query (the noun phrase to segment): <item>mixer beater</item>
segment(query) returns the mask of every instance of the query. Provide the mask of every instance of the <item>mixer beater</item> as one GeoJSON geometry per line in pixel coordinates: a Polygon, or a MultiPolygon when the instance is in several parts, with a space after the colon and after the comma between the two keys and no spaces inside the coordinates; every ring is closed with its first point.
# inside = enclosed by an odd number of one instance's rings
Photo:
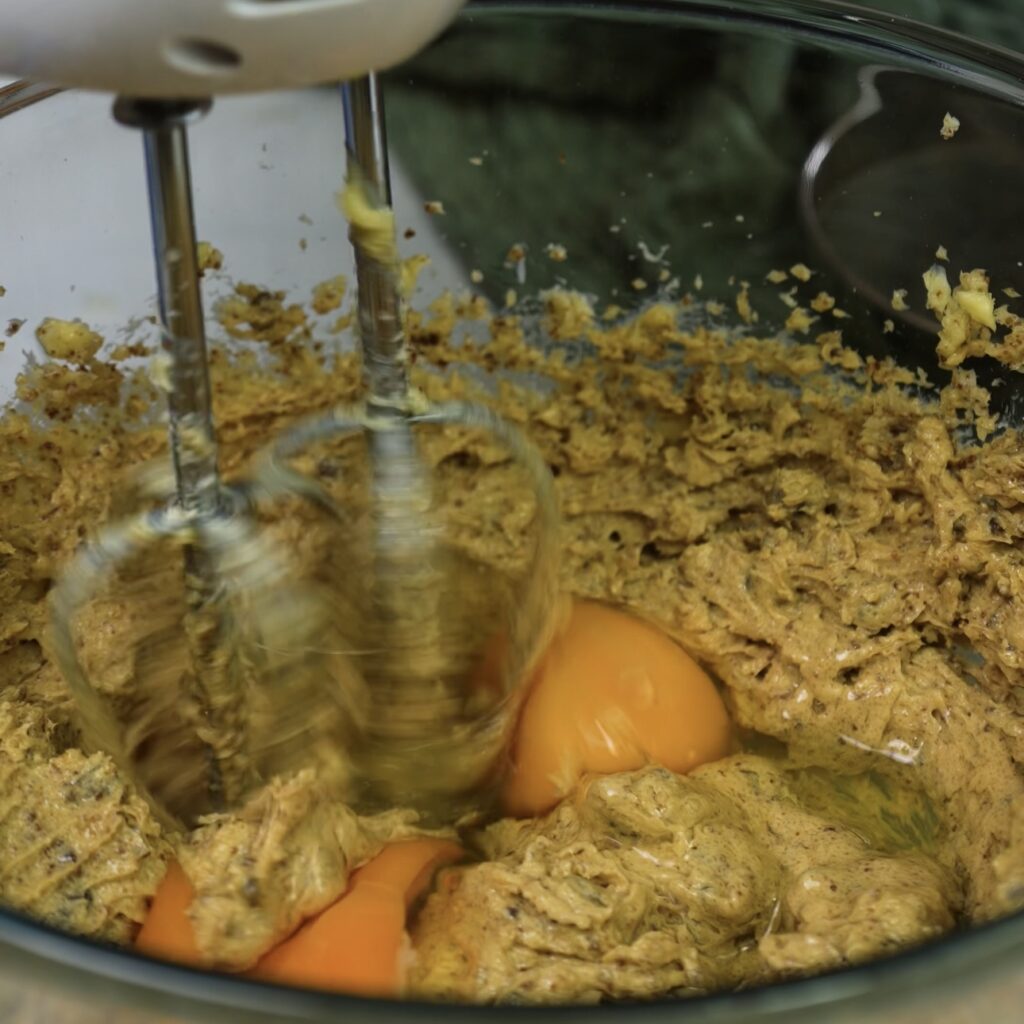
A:
{"type": "Polygon", "coordinates": [[[193,818],[206,811],[235,805],[257,781],[261,761],[272,751],[282,767],[282,722],[264,723],[264,736],[253,729],[253,698],[270,697],[276,720],[286,711],[268,684],[272,675],[289,680],[288,699],[312,699],[311,673],[326,671],[326,665],[313,665],[307,653],[324,625],[325,610],[311,593],[297,588],[285,556],[257,532],[244,488],[224,486],[219,475],[193,212],[186,124],[209,110],[209,103],[119,99],[115,105],[116,119],[143,132],[164,353],[161,369],[168,401],[169,447],[175,482],[174,500],[107,527],[74,558],[52,594],[54,653],[80,707],[85,741],[112,754],[124,770],[133,768],[134,750],[145,747],[168,723],[159,721],[160,702],[125,734],[91,683],[79,659],[74,629],[75,614],[100,592],[109,577],[158,544],[168,541],[184,546],[185,634],[189,664],[182,669],[186,714],[199,742],[199,762],[163,748],[162,756],[175,758],[157,793],[145,787],[164,814],[193,818]]]}
{"type": "MultiPolygon", "coordinates": [[[[519,432],[484,406],[472,403],[432,404],[410,386],[408,350],[399,284],[400,270],[390,192],[383,104],[378,80],[374,74],[343,86],[349,181],[343,200],[356,253],[359,329],[367,391],[366,400],[356,406],[340,406],[285,433],[271,449],[257,480],[267,491],[276,492],[282,480],[309,496],[311,482],[298,480],[286,461],[316,442],[358,432],[366,433],[372,470],[369,557],[354,574],[349,563],[345,620],[352,630],[350,654],[367,685],[368,709],[355,750],[363,800],[376,807],[413,804],[436,818],[450,818],[477,805],[514,722],[520,682],[543,649],[556,619],[558,512],[548,465],[519,432]],[[503,447],[523,471],[536,503],[534,548],[520,588],[510,590],[445,545],[428,474],[418,453],[414,429],[429,426],[479,430],[503,447]],[[492,678],[473,682],[474,673],[489,653],[492,678]],[[480,644],[481,628],[494,630],[490,652],[480,644]],[[489,620],[481,606],[490,603],[495,614],[489,620]]],[[[317,503],[330,508],[330,499],[321,491],[317,503]]]]}
{"type": "MultiPolygon", "coordinates": [[[[344,796],[362,806],[415,806],[433,819],[450,820],[482,804],[515,719],[521,682],[541,653],[557,615],[557,510],[548,466],[520,433],[483,406],[467,403],[432,404],[410,386],[380,84],[367,68],[393,62],[427,41],[457,8],[457,0],[345,0],[336,4],[290,0],[254,4],[183,0],[152,13],[138,34],[153,52],[151,67],[114,21],[107,41],[92,23],[82,45],[68,48],[33,11],[35,0],[18,0],[0,19],[0,67],[121,93],[114,116],[143,133],[166,367],[170,445],[175,484],[173,499],[105,528],[75,556],[52,594],[54,652],[79,705],[87,744],[109,751],[168,819],[190,821],[209,810],[232,808],[265,777],[306,765],[333,766],[344,796]],[[267,56],[268,35],[276,35],[280,53],[293,53],[298,36],[327,52],[334,43],[322,31],[324,11],[334,11],[338,31],[358,25],[368,41],[332,63],[336,78],[356,78],[343,87],[349,175],[344,204],[357,259],[359,339],[364,357],[366,400],[303,421],[279,438],[260,461],[252,482],[226,486],[219,477],[191,195],[186,125],[209,109],[207,94],[322,81],[323,59],[309,59],[305,69],[267,56]],[[161,748],[188,761],[140,777],[138,757],[164,728],[176,694],[171,686],[142,719],[125,727],[91,680],[80,659],[74,620],[107,583],[157,546],[168,543],[184,548],[186,666],[177,673],[185,694],[185,728],[161,748]],[[446,544],[429,473],[418,451],[417,431],[427,428],[483,430],[522,467],[534,495],[536,535],[531,560],[518,586],[473,563],[446,544]],[[296,495],[345,520],[328,491],[288,463],[314,443],[363,432],[371,464],[370,535],[339,540],[341,584],[332,596],[296,576],[293,560],[256,525],[256,501],[296,495]],[[473,597],[487,592],[491,615],[483,622],[473,597]],[[194,36],[182,33],[189,18],[203,29],[194,36]],[[214,29],[222,42],[203,41],[214,29]]],[[[118,0],[73,5],[77,11],[113,19],[118,0]]]]}

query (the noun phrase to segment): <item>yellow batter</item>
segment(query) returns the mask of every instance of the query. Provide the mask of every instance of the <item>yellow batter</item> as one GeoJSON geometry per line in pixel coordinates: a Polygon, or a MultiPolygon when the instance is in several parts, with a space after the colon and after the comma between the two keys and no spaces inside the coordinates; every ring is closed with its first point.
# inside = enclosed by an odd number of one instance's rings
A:
{"type": "MultiPolygon", "coordinates": [[[[487,399],[526,430],[555,473],[564,517],[563,582],[568,591],[629,606],[658,621],[719,679],[735,720],[757,749],[678,778],[656,768],[600,780],[536,823],[499,822],[472,838],[484,861],[445,874],[416,925],[416,990],[469,1000],[562,1000],[685,993],[788,976],[861,960],[1024,906],[1024,721],[1021,701],[1024,504],[1024,448],[1016,431],[995,432],[985,393],[961,367],[941,394],[893,363],[862,362],[834,331],[800,343],[678,328],[679,307],[665,302],[609,327],[579,295],[546,295],[544,324],[551,338],[590,345],[576,360],[526,344],[519,318],[448,296],[410,319],[416,386],[436,400],[475,391],[458,364],[543,373],[554,384],[550,395],[504,383],[487,399]],[[490,335],[486,347],[453,345],[453,330],[469,318],[490,335]],[[864,824],[906,820],[906,843],[864,824]],[[866,779],[872,779],[872,807],[861,807],[866,779]]],[[[347,873],[389,838],[416,828],[405,816],[381,822],[317,803],[302,827],[333,837],[311,890],[308,864],[253,823],[282,820],[281,793],[306,782],[279,779],[240,815],[216,818],[193,836],[164,836],[105,756],[78,752],[73,707],[46,653],[46,593],[54,574],[92,525],[124,509],[130,472],[165,452],[163,428],[144,417],[159,395],[145,377],[106,361],[76,342],[19,380],[19,395],[40,417],[9,411],[0,421],[0,660],[0,767],[7,813],[0,815],[0,900],[83,934],[124,942],[142,917],[171,846],[209,900],[196,909],[199,938],[223,967],[244,967],[309,913],[343,892],[347,873]],[[102,778],[88,817],[58,795],[85,773],[102,778]],[[258,888],[230,854],[259,836],[258,888]],[[46,881],[28,884],[16,867],[32,855],[46,881]]],[[[244,285],[222,310],[223,324],[249,348],[216,348],[212,370],[224,470],[237,475],[262,444],[298,416],[356,396],[360,375],[355,357],[314,352],[302,308],[276,293],[244,285]],[[276,374],[257,372],[255,349],[271,351],[276,374]]],[[[460,547],[479,561],[510,569],[523,560],[530,500],[506,458],[475,436],[449,429],[422,436],[460,547]]],[[[1015,362],[1017,321],[985,298],[988,281],[970,274],[947,295],[935,277],[928,281],[949,366],[982,352],[1015,362]]],[[[132,606],[123,604],[95,614],[82,657],[114,706],[129,709],[139,680],[138,656],[121,635],[132,606]]],[[[298,508],[275,527],[311,562],[318,557],[316,532],[298,508]]]]}

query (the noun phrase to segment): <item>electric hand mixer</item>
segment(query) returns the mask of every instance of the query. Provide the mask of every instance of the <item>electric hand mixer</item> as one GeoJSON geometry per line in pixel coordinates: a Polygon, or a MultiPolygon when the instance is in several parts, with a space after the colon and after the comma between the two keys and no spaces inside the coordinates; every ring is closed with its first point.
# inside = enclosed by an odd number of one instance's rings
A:
{"type": "Polygon", "coordinates": [[[106,526],[77,554],[53,592],[54,652],[79,705],[85,740],[137,773],[136,754],[160,722],[125,727],[87,675],[76,641],[75,618],[113,576],[161,542],[184,550],[185,607],[180,632],[187,638],[189,734],[179,745],[191,754],[190,767],[138,781],[159,810],[172,819],[191,820],[204,811],[234,807],[266,775],[303,766],[315,729],[351,763],[356,802],[413,806],[449,820],[472,805],[494,770],[515,716],[517,686],[542,649],[555,609],[557,514],[548,467],[517,430],[480,405],[430,403],[410,389],[381,95],[375,72],[401,61],[427,43],[453,17],[463,0],[7,0],[0,9],[0,69],[29,78],[116,94],[115,117],[143,132],[165,359],[174,497],[131,518],[106,526]],[[354,79],[343,87],[348,159],[346,205],[356,252],[359,334],[364,357],[367,399],[302,423],[275,441],[249,484],[227,486],[219,478],[192,203],[186,125],[207,111],[214,94],[304,86],[354,79]],[[497,642],[498,684],[482,696],[471,662],[446,657],[457,630],[446,618],[457,585],[432,502],[430,475],[418,454],[415,431],[428,424],[484,429],[524,468],[536,500],[536,543],[519,591],[510,590],[497,642]],[[255,501],[296,494],[338,514],[327,492],[288,464],[291,458],[318,441],[364,431],[373,468],[369,552],[347,605],[293,583],[289,557],[256,526],[255,501]],[[343,604],[353,618],[365,653],[347,647],[329,664],[320,653],[343,604]]]}

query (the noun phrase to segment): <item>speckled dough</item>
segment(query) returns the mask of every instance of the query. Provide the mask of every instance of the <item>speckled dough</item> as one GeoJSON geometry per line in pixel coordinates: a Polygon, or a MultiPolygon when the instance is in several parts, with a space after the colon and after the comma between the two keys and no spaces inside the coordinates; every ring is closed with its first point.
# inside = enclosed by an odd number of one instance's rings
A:
{"type": "MultiPolygon", "coordinates": [[[[953,378],[941,393],[896,364],[862,360],[834,331],[799,343],[679,326],[689,303],[659,303],[628,319],[604,325],[579,295],[544,295],[539,321],[554,347],[526,344],[527,320],[489,313],[482,300],[447,297],[410,317],[415,385],[432,399],[479,394],[461,363],[545,375],[554,389],[546,394],[504,380],[485,398],[527,431],[554,471],[563,512],[563,585],[568,592],[625,605],[661,624],[718,678],[737,725],[777,744],[770,757],[744,753],[680,779],[656,767],[596,781],[537,823],[499,822],[467,839],[484,861],[445,873],[417,923],[415,990],[473,1000],[587,1000],[693,992],[804,973],[875,956],[1024,906],[1024,633],[1019,612],[1024,595],[1024,448],[1016,431],[996,431],[986,397],[960,359],[984,351],[1012,363],[1017,323],[1003,307],[992,312],[1007,341],[985,325],[982,279],[968,275],[959,293],[935,298],[953,378]],[[879,786],[924,793],[936,824],[932,843],[889,846],[826,801],[813,805],[797,780],[818,765],[837,779],[877,778],[879,786]],[[463,325],[488,339],[481,347],[460,342],[463,325]]],[[[78,344],[19,381],[19,395],[37,414],[9,411],[0,421],[0,654],[4,682],[0,766],[5,780],[0,899],[85,933],[126,941],[156,884],[168,847],[177,847],[201,894],[193,917],[211,949],[228,921],[241,944],[220,962],[239,967],[344,888],[348,871],[409,822],[381,832],[311,797],[302,778],[276,779],[239,814],[212,819],[194,836],[163,836],[103,755],[81,753],[67,691],[45,654],[48,584],[83,534],[125,505],[133,471],[166,451],[162,428],[146,418],[158,395],[144,374],[122,369],[139,347],[123,346],[106,362],[78,344]],[[41,841],[15,820],[28,799],[58,814],[60,787],[91,772],[101,774],[104,831],[88,831],[90,857],[44,891],[11,884],[12,871],[41,841]],[[234,877],[234,851],[261,862],[268,898],[246,906],[250,877],[234,877]],[[330,839],[315,884],[296,837],[306,830],[330,839]],[[51,892],[89,893],[93,917],[57,908],[51,892]]],[[[358,361],[310,339],[304,310],[279,294],[244,285],[222,308],[223,323],[242,348],[215,347],[212,372],[225,475],[239,475],[261,445],[297,417],[357,395],[358,361]]],[[[460,429],[430,429],[421,435],[456,546],[479,561],[508,571],[522,564],[533,510],[512,465],[494,446],[460,429]]],[[[131,616],[95,614],[110,636],[91,636],[91,662],[115,706],[130,707],[139,669],[117,631],[131,616]]],[[[323,543],[310,510],[288,506],[268,528],[289,539],[301,564],[316,565],[323,543]]],[[[344,500],[331,452],[300,463],[344,500]]],[[[69,838],[92,826],[70,805],[46,834],[69,838]]]]}
{"type": "Polygon", "coordinates": [[[855,832],[802,810],[778,765],[746,754],[698,769],[685,778],[656,767],[600,778],[539,822],[499,821],[480,837],[485,863],[448,872],[419,918],[414,935],[417,952],[412,987],[433,997],[506,1001],[580,1001],[706,991],[860,961],[943,932],[952,926],[959,895],[950,874],[923,856],[882,854],[855,832]]]}

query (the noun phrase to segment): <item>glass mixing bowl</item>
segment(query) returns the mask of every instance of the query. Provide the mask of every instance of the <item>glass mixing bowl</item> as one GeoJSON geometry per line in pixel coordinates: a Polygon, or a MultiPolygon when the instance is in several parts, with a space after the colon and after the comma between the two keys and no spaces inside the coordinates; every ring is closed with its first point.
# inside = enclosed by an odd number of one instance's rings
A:
{"type": "MultiPolygon", "coordinates": [[[[749,278],[764,332],[780,326],[788,311],[763,283],[765,271],[803,261],[820,271],[819,281],[862,326],[863,350],[935,372],[933,326],[915,310],[894,313],[889,298],[895,288],[915,289],[938,243],[1024,292],[1024,259],[1013,230],[1024,211],[1024,58],[905,20],[826,0],[710,0],[613,3],[475,3],[427,53],[386,77],[398,216],[414,233],[404,250],[432,256],[417,301],[484,275],[478,287],[497,304],[563,282],[630,309],[655,291],[661,267],[685,290],[729,300],[735,280],[749,278]],[[938,129],[947,110],[962,119],[955,143],[941,141],[938,129]],[[442,200],[446,215],[428,216],[425,200],[442,200]],[[548,259],[548,245],[565,246],[565,262],[548,259]],[[525,262],[507,259],[516,243],[525,247],[525,262]]],[[[1024,1004],[1024,916],[1004,920],[880,962],[785,985],[676,1002],[578,1009],[435,1007],[294,991],[165,965],[71,938],[8,912],[0,915],[0,1018],[12,1024],[361,1020],[566,1019],[729,1021],[1012,1021],[1024,1004]]],[[[15,376],[35,348],[33,329],[43,316],[83,317],[112,341],[149,332],[153,288],[140,142],[110,120],[108,99],[16,84],[0,92],[0,327],[9,335],[0,358],[0,401],[11,401],[15,376]]],[[[199,234],[226,252],[227,270],[207,283],[214,295],[233,279],[257,281],[305,294],[314,283],[352,267],[333,197],[342,175],[341,109],[332,89],[225,100],[193,132],[199,234]]],[[[1002,412],[1017,414],[1019,389],[981,367],[1002,412]]]]}

